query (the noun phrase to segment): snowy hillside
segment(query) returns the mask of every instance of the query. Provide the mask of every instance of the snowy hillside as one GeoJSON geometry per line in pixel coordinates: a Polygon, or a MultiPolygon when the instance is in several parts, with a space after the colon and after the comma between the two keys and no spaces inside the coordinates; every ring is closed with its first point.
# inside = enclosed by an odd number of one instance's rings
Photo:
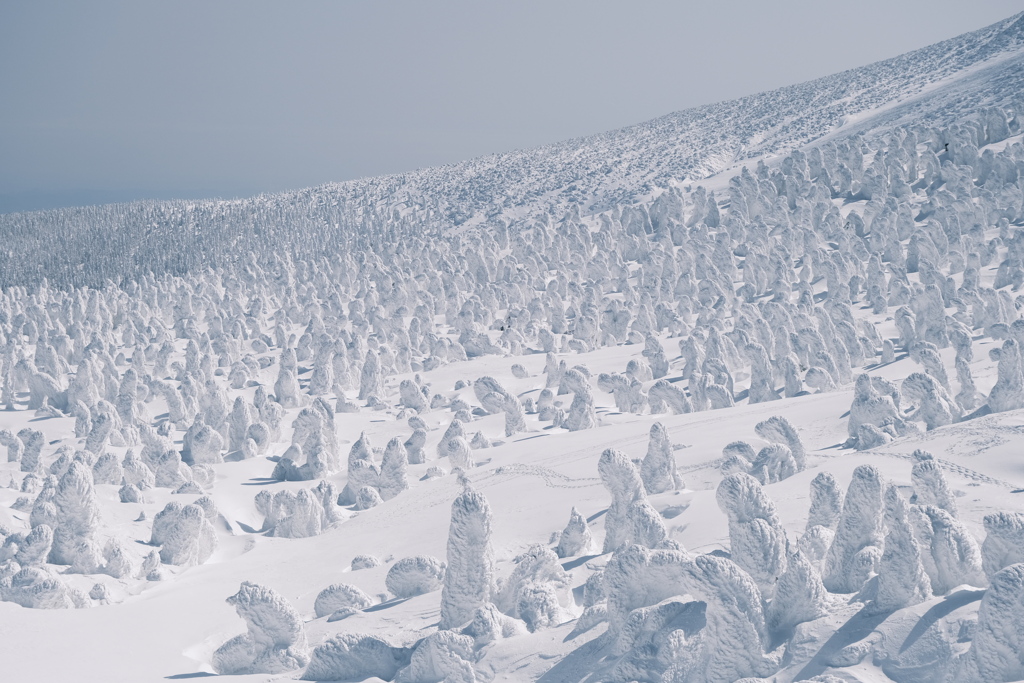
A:
{"type": "Polygon", "coordinates": [[[153,202],[1,216],[0,234],[0,495],[0,650],[4,680],[136,682],[234,674],[233,680],[617,681],[1017,681],[1024,671],[1024,195],[1024,14],[898,58],[802,85],[686,111],[611,133],[440,168],[233,202],[153,202]]]}
{"type": "MultiPolygon", "coordinates": [[[[221,265],[249,254],[289,253],[296,258],[313,258],[327,249],[376,248],[407,235],[442,234],[454,226],[510,221],[547,214],[560,216],[568,206],[578,206],[583,215],[644,201],[675,183],[696,181],[768,155],[777,155],[825,137],[887,129],[901,117],[918,124],[945,125],[984,105],[1007,107],[1021,101],[1024,85],[1024,14],[989,27],[895,58],[817,80],[735,100],[682,111],[624,129],[535,149],[487,156],[453,165],[235,201],[159,201],[0,215],[0,285],[38,283],[45,275],[55,286],[101,286],[108,280],[133,279],[146,272],[180,274],[192,268],[221,265]]],[[[685,73],[672,80],[685,88],[685,73]]]]}

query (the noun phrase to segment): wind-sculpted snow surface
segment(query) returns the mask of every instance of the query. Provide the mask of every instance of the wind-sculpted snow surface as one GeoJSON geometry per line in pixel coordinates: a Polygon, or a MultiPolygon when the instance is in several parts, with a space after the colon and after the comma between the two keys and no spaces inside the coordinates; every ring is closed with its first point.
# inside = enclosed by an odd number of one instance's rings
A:
{"type": "Polygon", "coordinates": [[[821,680],[887,676],[902,683],[938,679],[948,669],[967,681],[1018,677],[1015,569],[1024,559],[1019,448],[1024,332],[1024,16],[913,53],[805,84],[687,111],[604,135],[422,171],[234,202],[148,202],[0,217],[0,535],[0,582],[9,678],[76,680],[93,674],[67,668],[87,656],[139,680],[179,675],[186,660],[202,669],[323,679],[488,680],[500,672],[525,680],[821,680]],[[247,582],[232,600],[249,631],[208,652],[231,631],[209,602],[252,577],[280,593],[247,582]],[[100,607],[81,615],[49,614],[46,640],[26,608],[100,607]],[[158,643],[135,623],[166,625],[158,643]],[[59,639],[69,656],[53,658],[44,646],[59,639]]]}

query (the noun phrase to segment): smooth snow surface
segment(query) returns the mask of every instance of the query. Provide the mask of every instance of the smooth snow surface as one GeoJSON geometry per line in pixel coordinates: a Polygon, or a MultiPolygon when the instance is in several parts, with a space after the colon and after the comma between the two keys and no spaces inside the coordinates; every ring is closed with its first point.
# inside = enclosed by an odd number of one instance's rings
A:
{"type": "Polygon", "coordinates": [[[422,171],[240,201],[140,203],[0,217],[0,641],[0,679],[15,681],[153,681],[232,673],[234,680],[577,681],[1012,681],[1024,678],[1024,361],[1024,14],[980,31],[834,77],[679,113],[604,135],[422,171]]]}

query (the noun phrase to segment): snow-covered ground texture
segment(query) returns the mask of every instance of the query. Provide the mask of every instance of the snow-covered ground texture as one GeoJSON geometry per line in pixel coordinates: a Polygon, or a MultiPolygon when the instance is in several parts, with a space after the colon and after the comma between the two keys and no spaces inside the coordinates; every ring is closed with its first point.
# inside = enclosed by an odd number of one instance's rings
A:
{"type": "Polygon", "coordinates": [[[1024,15],[891,61],[791,88],[685,112],[608,135],[411,174],[233,203],[150,203],[4,217],[0,323],[0,679],[22,681],[148,681],[234,674],[234,680],[540,681],[1014,681],[1024,678],[1024,199],[1024,15]]]}

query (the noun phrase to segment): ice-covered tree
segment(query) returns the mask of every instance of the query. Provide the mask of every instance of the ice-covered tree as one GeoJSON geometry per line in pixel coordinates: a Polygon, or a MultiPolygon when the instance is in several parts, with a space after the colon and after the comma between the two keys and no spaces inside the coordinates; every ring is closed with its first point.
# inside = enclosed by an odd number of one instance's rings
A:
{"type": "Polygon", "coordinates": [[[455,629],[471,619],[476,609],[491,600],[495,581],[492,550],[490,545],[491,529],[491,511],[488,501],[482,494],[471,488],[465,488],[453,502],[447,554],[447,566],[441,598],[440,629],[455,629]]]}
{"type": "Polygon", "coordinates": [[[683,482],[677,471],[672,445],[665,427],[659,422],[655,422],[651,427],[649,437],[648,451],[641,464],[640,473],[646,490],[650,493],[660,493],[671,490],[677,490],[683,487],[683,482]]]}
{"type": "Polygon", "coordinates": [[[890,612],[922,602],[931,596],[932,589],[930,580],[923,566],[921,556],[922,550],[914,535],[908,515],[908,505],[894,485],[888,485],[885,494],[885,509],[886,533],[883,553],[879,562],[875,596],[871,604],[871,610],[880,613],[890,612]]]}
{"type": "Polygon", "coordinates": [[[759,482],[749,475],[742,473],[736,473],[724,478],[717,488],[716,497],[719,507],[728,516],[731,557],[736,564],[750,575],[765,595],[770,595],[776,582],[786,569],[786,557],[787,545],[786,536],[774,504],[764,491],[759,482]]]}
{"type": "Polygon", "coordinates": [[[238,592],[226,600],[246,623],[247,632],[228,640],[213,653],[212,661],[214,670],[221,674],[237,675],[260,673],[280,674],[305,666],[309,661],[308,646],[300,615],[282,596],[272,589],[247,581],[242,583],[238,592]]]}
{"type": "Polygon", "coordinates": [[[829,591],[837,593],[850,593],[858,591],[876,570],[882,554],[883,536],[883,483],[881,473],[872,465],[861,465],[854,470],[853,477],[846,493],[836,532],[825,559],[822,581],[829,591]]]}

